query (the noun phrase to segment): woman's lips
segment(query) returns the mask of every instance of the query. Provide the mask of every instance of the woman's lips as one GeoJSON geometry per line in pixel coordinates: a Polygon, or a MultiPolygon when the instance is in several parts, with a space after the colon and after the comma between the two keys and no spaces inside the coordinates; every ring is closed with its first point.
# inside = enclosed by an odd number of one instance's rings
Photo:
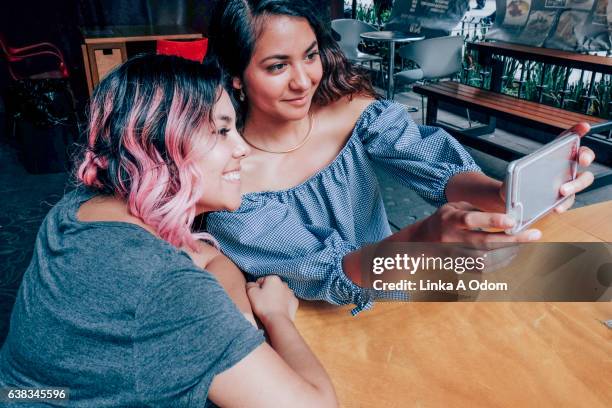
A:
{"type": "Polygon", "coordinates": [[[227,172],[223,174],[222,173],[222,178],[226,181],[232,183],[240,183],[240,170],[236,170],[234,171],[227,172]]]}
{"type": "Polygon", "coordinates": [[[293,105],[300,106],[301,106],[307,103],[308,99],[308,95],[304,95],[304,96],[297,98],[287,99],[284,101],[293,105]]]}

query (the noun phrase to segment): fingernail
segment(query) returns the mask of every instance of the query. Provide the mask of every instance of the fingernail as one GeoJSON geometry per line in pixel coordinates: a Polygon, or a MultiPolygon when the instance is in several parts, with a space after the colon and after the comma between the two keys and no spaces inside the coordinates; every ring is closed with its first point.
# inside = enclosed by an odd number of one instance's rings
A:
{"type": "Polygon", "coordinates": [[[508,227],[512,227],[515,225],[515,221],[512,217],[508,216],[505,216],[503,220],[503,224],[508,227]]]}
{"type": "Polygon", "coordinates": [[[528,235],[528,239],[534,241],[532,240],[537,240],[541,238],[542,234],[541,235],[541,231],[537,230],[532,230],[528,235]]]}

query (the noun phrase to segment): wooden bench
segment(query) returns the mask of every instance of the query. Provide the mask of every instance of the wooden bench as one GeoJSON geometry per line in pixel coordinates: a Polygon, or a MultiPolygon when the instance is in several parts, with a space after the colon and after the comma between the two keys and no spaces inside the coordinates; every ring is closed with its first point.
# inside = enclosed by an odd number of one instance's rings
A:
{"type": "MultiPolygon", "coordinates": [[[[516,98],[498,93],[450,81],[431,84],[414,86],[414,91],[427,97],[426,124],[444,128],[461,142],[466,145],[489,153],[502,159],[510,161],[525,155],[525,153],[493,142],[483,135],[492,133],[495,129],[497,118],[502,118],[519,124],[526,127],[540,130],[554,135],[562,132],[578,122],[586,122],[593,124],[607,122],[604,119],[516,98]],[[462,128],[446,123],[438,121],[437,117],[438,107],[440,101],[460,106],[489,115],[489,123],[469,128],[462,128]]],[[[588,136],[583,139],[583,144],[589,146],[595,150],[601,148],[600,143],[606,143],[605,139],[588,136]]],[[[612,182],[612,171],[598,176],[593,188],[612,182]]],[[[608,141],[608,148],[612,149],[612,143],[608,141]]]]}

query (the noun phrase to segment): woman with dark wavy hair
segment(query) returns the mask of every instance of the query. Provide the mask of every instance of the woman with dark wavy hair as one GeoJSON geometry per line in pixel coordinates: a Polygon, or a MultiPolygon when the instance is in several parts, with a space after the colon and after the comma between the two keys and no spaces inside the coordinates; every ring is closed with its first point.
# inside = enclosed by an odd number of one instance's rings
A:
{"type": "MultiPolygon", "coordinates": [[[[335,304],[356,304],[353,314],[370,306],[377,293],[361,288],[360,260],[363,245],[382,241],[463,242],[486,244],[502,241],[524,242],[540,239],[540,231],[529,230],[515,236],[481,231],[487,228],[508,228],[514,221],[505,216],[502,183],[484,175],[469,155],[456,140],[439,128],[416,125],[403,105],[390,101],[377,99],[369,81],[350,64],[317,17],[317,10],[306,0],[221,0],[213,16],[209,34],[213,51],[230,74],[243,119],[243,136],[254,151],[243,163],[243,203],[237,211],[212,213],[207,220],[208,228],[220,242],[224,250],[240,268],[257,277],[273,270],[286,280],[298,296],[307,299],[322,299],[335,304]],[[374,168],[375,163],[430,202],[442,206],[435,214],[391,234],[374,168]]],[[[592,173],[586,172],[563,188],[560,193],[570,196],[592,183],[592,173]]],[[[590,149],[582,148],[580,165],[588,165],[595,157],[590,149]]],[[[576,129],[583,134],[589,127],[585,125],[576,129]]],[[[560,212],[573,204],[568,200],[560,212]]]]}
{"type": "Polygon", "coordinates": [[[223,85],[221,70],[213,63],[205,65],[169,56],[142,56],[131,59],[104,78],[95,91],[91,103],[87,146],[78,163],[78,187],[66,195],[47,215],[40,230],[31,264],[25,273],[12,316],[9,334],[0,352],[0,389],[13,389],[13,401],[34,407],[45,389],[46,403],[76,407],[199,407],[214,404],[230,407],[336,407],[335,394],[329,379],[292,324],[298,303],[291,290],[274,275],[247,284],[239,270],[219,251],[211,235],[191,232],[194,215],[209,211],[236,209],[240,204],[240,163],[250,151],[235,128],[235,110],[223,85]],[[264,342],[262,332],[255,327],[252,313],[259,317],[270,338],[271,346],[264,342]]]}

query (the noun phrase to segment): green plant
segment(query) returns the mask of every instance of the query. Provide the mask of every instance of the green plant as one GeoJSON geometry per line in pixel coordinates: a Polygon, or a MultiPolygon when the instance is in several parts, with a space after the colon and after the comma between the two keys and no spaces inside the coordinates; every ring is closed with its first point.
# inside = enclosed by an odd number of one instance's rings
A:
{"type": "MultiPolygon", "coordinates": [[[[369,5],[365,5],[361,2],[357,2],[356,19],[370,24],[379,25],[384,25],[389,19],[391,15],[391,10],[387,9],[383,9],[381,10],[379,5],[375,3],[369,5]]],[[[348,5],[350,3],[344,2],[348,5]]]]}
{"type": "Polygon", "coordinates": [[[384,10],[380,15],[380,24],[386,24],[389,20],[391,16],[391,10],[384,10]]]}
{"type": "Polygon", "coordinates": [[[593,114],[600,117],[608,118],[612,118],[612,113],[611,115],[610,109],[612,102],[612,88],[611,83],[609,75],[607,80],[602,77],[602,80],[596,83],[593,94],[594,94],[595,98],[593,101],[592,106],[593,114]]]}
{"type": "Polygon", "coordinates": [[[376,15],[374,7],[369,5],[365,5],[359,2],[357,4],[356,19],[371,24],[376,24],[376,15]]]}
{"type": "MultiPolygon", "coordinates": [[[[542,102],[551,105],[579,112],[584,112],[589,101],[587,114],[608,118],[612,117],[610,110],[612,106],[612,81],[609,75],[607,76],[599,74],[595,77],[592,94],[588,96],[590,77],[583,72],[577,80],[574,72],[568,73],[566,68],[558,66],[552,66],[537,62],[529,61],[523,63],[511,58],[505,58],[502,80],[502,93],[517,97],[520,85],[521,91],[520,98],[539,102],[540,86],[542,90],[542,102]],[[565,81],[568,74],[573,80],[566,85],[565,81]]],[[[488,87],[486,79],[482,77],[481,72],[487,70],[471,60],[471,56],[465,58],[466,73],[461,78],[463,83],[474,86],[488,87]]]]}

